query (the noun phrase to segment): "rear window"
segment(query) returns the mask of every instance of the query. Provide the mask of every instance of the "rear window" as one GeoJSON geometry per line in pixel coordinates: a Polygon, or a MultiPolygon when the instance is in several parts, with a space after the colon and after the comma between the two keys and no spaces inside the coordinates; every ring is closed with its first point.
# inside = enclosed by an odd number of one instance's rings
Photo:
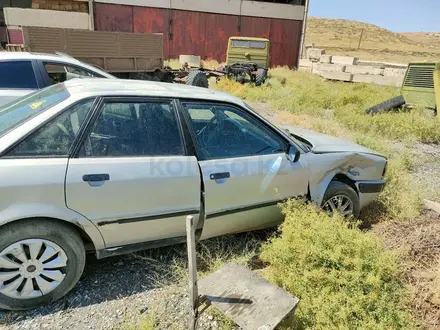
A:
{"type": "Polygon", "coordinates": [[[265,41],[258,41],[248,40],[244,40],[234,39],[236,40],[232,40],[232,47],[243,48],[261,49],[265,49],[267,44],[267,42],[265,41]]]}
{"type": "Polygon", "coordinates": [[[4,62],[0,62],[0,88],[21,89],[37,89],[38,87],[32,65],[31,61],[8,61],[4,62]]]}
{"type": "Polygon", "coordinates": [[[48,109],[62,101],[67,99],[70,95],[63,83],[51,86],[35,93],[30,94],[16,100],[0,107],[0,136],[1,136],[14,127],[22,123],[28,119],[48,109]]]}

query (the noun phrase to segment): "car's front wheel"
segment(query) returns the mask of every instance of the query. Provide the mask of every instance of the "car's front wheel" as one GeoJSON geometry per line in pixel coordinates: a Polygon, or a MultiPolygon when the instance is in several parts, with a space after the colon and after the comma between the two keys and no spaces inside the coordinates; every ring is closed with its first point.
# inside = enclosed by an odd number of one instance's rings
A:
{"type": "Polygon", "coordinates": [[[322,209],[331,215],[337,212],[346,217],[354,216],[355,218],[359,217],[360,211],[359,196],[353,188],[346,184],[342,182],[336,181],[332,181],[329,185],[323,199],[322,209]]]}
{"type": "Polygon", "coordinates": [[[26,220],[8,224],[0,228],[0,308],[10,310],[22,310],[35,308],[59,299],[72,289],[81,276],[85,263],[85,252],[82,240],[78,233],[72,228],[66,224],[44,219],[37,219],[33,220],[26,220]]]}

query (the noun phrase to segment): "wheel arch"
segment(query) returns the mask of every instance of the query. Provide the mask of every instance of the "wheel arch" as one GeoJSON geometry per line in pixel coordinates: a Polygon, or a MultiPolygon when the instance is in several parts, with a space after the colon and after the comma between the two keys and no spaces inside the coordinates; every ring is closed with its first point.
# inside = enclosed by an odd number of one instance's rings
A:
{"type": "Polygon", "coordinates": [[[322,178],[318,184],[314,185],[309,184],[309,188],[310,200],[317,205],[321,206],[325,193],[329,186],[332,181],[338,181],[346,184],[350,186],[359,196],[359,192],[357,188],[354,180],[353,180],[343,172],[337,171],[339,172],[331,172],[327,174],[324,178],[322,178]]]}
{"type": "Polygon", "coordinates": [[[26,216],[18,217],[7,220],[0,223],[0,231],[3,226],[13,223],[23,222],[41,219],[52,221],[55,223],[62,223],[69,226],[73,229],[78,232],[82,239],[83,239],[84,245],[87,251],[92,251],[95,253],[99,250],[105,248],[105,244],[103,238],[101,234],[95,226],[88,220],[83,218],[69,219],[64,218],[51,215],[28,215],[26,216]]]}

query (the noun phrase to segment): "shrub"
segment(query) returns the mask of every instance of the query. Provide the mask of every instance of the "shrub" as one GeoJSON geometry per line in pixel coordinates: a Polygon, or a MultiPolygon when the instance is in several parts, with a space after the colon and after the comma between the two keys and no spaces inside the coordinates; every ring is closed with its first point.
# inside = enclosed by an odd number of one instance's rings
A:
{"type": "Polygon", "coordinates": [[[399,277],[400,271],[395,256],[385,251],[377,237],[370,233],[363,233],[353,225],[337,216],[330,218],[311,205],[304,205],[298,201],[289,201],[283,208],[286,215],[286,219],[280,230],[280,235],[263,246],[261,256],[263,260],[271,264],[264,273],[268,279],[300,298],[300,304],[294,316],[287,320],[284,326],[290,329],[408,329],[414,328],[410,313],[405,310],[407,295],[405,288],[399,277]]]}

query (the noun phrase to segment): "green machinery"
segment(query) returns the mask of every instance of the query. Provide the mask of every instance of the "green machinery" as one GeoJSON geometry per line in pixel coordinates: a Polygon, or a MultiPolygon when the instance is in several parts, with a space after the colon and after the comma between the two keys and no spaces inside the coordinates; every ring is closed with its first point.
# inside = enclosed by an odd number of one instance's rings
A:
{"type": "Polygon", "coordinates": [[[440,109],[440,63],[424,62],[419,62],[415,63],[410,63],[408,66],[401,89],[401,95],[390,100],[386,101],[366,110],[366,113],[371,114],[375,114],[384,111],[401,107],[409,108],[416,107],[421,107],[434,110],[437,115],[437,109],[440,109]]]}

